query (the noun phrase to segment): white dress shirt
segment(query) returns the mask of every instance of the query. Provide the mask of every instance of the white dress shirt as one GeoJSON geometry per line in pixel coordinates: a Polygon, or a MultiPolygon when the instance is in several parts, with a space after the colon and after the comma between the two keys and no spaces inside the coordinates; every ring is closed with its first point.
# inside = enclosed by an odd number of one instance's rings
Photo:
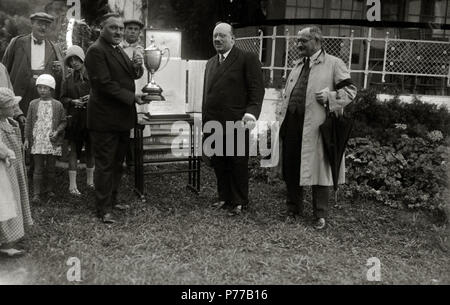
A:
{"type": "Polygon", "coordinates": [[[45,68],[45,38],[40,45],[39,45],[34,42],[35,39],[32,33],[31,36],[31,69],[34,70],[44,70],[45,68]]]}
{"type": "MultiPolygon", "coordinates": [[[[226,52],[222,54],[224,58],[224,62],[231,51],[231,49],[226,52]]],[[[218,54],[219,58],[219,63],[220,61],[220,54],[218,54]]]]}
{"type": "Polygon", "coordinates": [[[135,52],[139,53],[142,58],[144,53],[144,48],[141,46],[139,41],[132,43],[131,44],[124,40],[120,43],[120,45],[124,51],[128,56],[132,61],[133,57],[133,53],[135,52]]]}
{"type": "Polygon", "coordinates": [[[311,56],[310,57],[310,63],[309,61],[310,69],[314,63],[314,61],[318,58],[322,51],[321,49],[319,50],[311,56]]]}

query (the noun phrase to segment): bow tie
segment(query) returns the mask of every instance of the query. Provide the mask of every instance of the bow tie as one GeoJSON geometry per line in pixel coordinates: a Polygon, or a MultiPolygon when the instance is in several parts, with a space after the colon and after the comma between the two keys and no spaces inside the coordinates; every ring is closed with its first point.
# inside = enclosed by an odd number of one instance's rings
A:
{"type": "Polygon", "coordinates": [[[43,40],[41,40],[33,39],[33,43],[36,45],[41,45],[43,42],[43,40]]]}

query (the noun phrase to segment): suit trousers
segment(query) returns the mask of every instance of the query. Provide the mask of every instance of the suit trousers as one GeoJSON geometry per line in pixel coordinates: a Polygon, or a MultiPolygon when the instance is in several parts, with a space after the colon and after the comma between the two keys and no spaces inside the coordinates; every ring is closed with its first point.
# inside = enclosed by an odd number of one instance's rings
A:
{"type": "MultiPolygon", "coordinates": [[[[303,187],[299,185],[300,179],[301,152],[304,117],[304,112],[300,110],[300,106],[294,111],[287,111],[286,116],[281,128],[280,133],[283,140],[283,175],[287,188],[287,206],[288,210],[297,213],[303,213],[303,187]]],[[[328,210],[329,186],[312,185],[312,196],[313,214],[315,218],[326,218],[328,210]]]]}
{"type": "Polygon", "coordinates": [[[92,131],[91,129],[90,134],[93,147],[93,152],[95,160],[95,166],[94,179],[97,215],[101,217],[110,212],[117,199],[117,193],[119,188],[123,170],[123,164],[126,152],[129,146],[129,137],[130,131],[110,132],[106,132],[92,131]]]}
{"type": "Polygon", "coordinates": [[[249,174],[248,164],[249,158],[249,133],[246,129],[244,138],[239,140],[236,130],[232,138],[232,134],[226,134],[223,138],[223,156],[214,155],[211,159],[211,163],[215,173],[217,181],[218,196],[220,201],[225,201],[227,205],[232,206],[242,205],[244,208],[248,206],[249,174]],[[234,150],[232,155],[226,155],[226,138],[234,143],[234,150]],[[239,150],[243,148],[243,154],[238,154],[239,150]]]}

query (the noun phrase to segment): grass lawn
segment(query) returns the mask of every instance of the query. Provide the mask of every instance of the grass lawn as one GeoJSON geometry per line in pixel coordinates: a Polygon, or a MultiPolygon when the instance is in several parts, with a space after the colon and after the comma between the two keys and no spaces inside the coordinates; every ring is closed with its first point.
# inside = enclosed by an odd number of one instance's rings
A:
{"type": "Polygon", "coordinates": [[[450,284],[450,256],[446,246],[445,227],[436,226],[426,213],[397,210],[371,203],[342,201],[341,208],[331,208],[329,226],[324,232],[317,232],[312,228],[310,198],[306,198],[307,218],[303,220],[284,219],[284,185],[279,182],[268,184],[254,181],[250,183],[251,203],[249,211],[241,217],[229,217],[224,210],[214,210],[208,206],[215,200],[216,182],[212,170],[202,165],[202,190],[199,196],[186,190],[186,174],[147,177],[147,203],[137,201],[131,189],[133,178],[126,175],[120,198],[130,201],[132,209],[117,216],[121,222],[110,226],[100,223],[95,217],[93,195],[84,188],[85,174],[79,175],[80,190],[86,195],[79,199],[73,199],[68,193],[68,179],[65,171],[60,170],[58,177],[57,200],[32,207],[35,224],[21,244],[29,252],[26,256],[13,260],[0,258],[0,283],[53,284],[69,284],[66,275],[70,267],[66,263],[70,257],[80,258],[82,284],[356,284],[375,283],[366,281],[367,259],[377,257],[381,262],[381,284],[450,284]]]}

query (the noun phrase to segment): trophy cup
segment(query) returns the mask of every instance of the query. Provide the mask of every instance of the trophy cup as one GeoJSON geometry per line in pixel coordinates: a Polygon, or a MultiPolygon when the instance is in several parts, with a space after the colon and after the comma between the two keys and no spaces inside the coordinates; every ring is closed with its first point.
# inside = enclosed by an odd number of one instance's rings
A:
{"type": "Polygon", "coordinates": [[[170,52],[168,48],[165,48],[162,50],[157,47],[154,42],[153,35],[150,41],[150,45],[144,50],[144,63],[146,67],[150,74],[150,82],[142,88],[143,96],[141,97],[144,102],[159,101],[163,101],[165,100],[162,95],[163,89],[154,81],[153,77],[156,72],[162,70],[166,66],[169,61],[170,56],[170,52]],[[161,61],[162,57],[167,49],[167,60],[164,66],[160,70],[161,61]]]}

